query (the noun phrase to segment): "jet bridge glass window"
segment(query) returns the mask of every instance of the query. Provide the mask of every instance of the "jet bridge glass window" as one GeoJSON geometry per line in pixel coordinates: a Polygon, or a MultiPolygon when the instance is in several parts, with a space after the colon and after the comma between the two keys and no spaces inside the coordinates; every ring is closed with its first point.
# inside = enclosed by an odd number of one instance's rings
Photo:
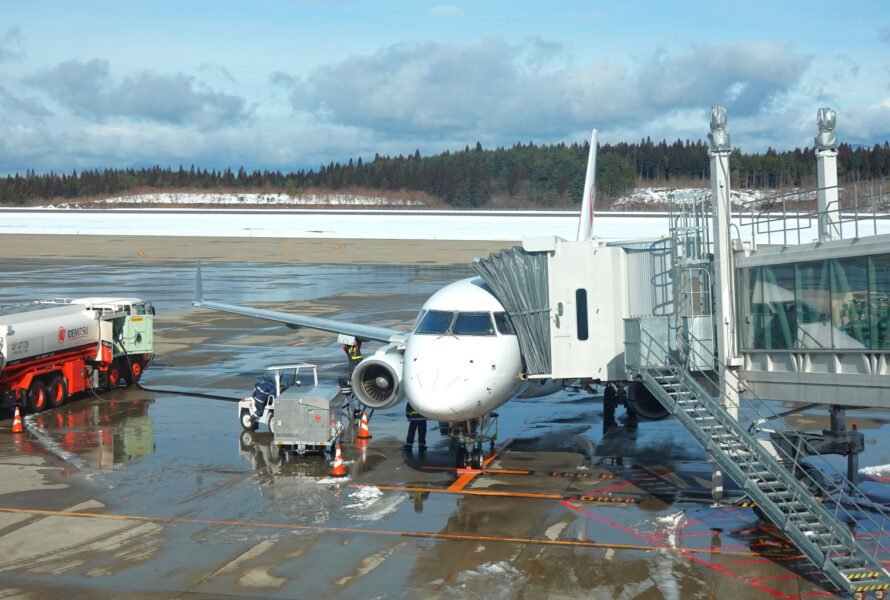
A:
{"type": "Polygon", "coordinates": [[[890,255],[878,255],[869,258],[869,266],[871,325],[873,333],[873,349],[890,350],[890,255]]]}
{"type": "Polygon", "coordinates": [[[796,279],[797,347],[808,349],[832,349],[831,313],[828,260],[797,264],[795,274],[796,279]]]}
{"type": "Polygon", "coordinates": [[[868,278],[867,257],[853,257],[831,261],[831,295],[832,323],[835,329],[834,347],[842,349],[866,349],[871,347],[871,329],[869,320],[868,278]]]}
{"type": "Polygon", "coordinates": [[[890,350],[890,254],[865,256],[741,269],[739,274],[740,310],[742,317],[741,346],[746,349],[803,349],[890,350]]]}
{"type": "Polygon", "coordinates": [[[459,312],[453,327],[453,333],[456,335],[471,335],[494,336],[495,332],[490,313],[484,312],[459,312]]]}
{"type": "Polygon", "coordinates": [[[430,310],[424,315],[414,333],[421,334],[443,335],[448,332],[454,317],[455,313],[448,311],[430,310]]]}

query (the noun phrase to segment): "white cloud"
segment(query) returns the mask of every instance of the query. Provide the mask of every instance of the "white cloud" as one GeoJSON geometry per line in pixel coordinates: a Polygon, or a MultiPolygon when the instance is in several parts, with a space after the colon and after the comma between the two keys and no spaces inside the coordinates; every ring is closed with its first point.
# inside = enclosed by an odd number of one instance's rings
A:
{"type": "Polygon", "coordinates": [[[445,17],[461,17],[466,15],[457,5],[439,5],[428,10],[427,14],[434,16],[445,17]]]}
{"type": "Polygon", "coordinates": [[[405,135],[449,136],[462,135],[470,141],[483,132],[499,139],[548,138],[593,125],[611,127],[634,123],[637,128],[648,120],[688,109],[698,110],[722,103],[736,116],[747,116],[766,109],[796,84],[810,60],[787,46],[769,43],[702,46],[681,54],[660,54],[637,63],[624,64],[604,59],[576,67],[561,45],[533,39],[514,44],[496,35],[472,44],[461,45],[432,42],[392,45],[372,55],[358,56],[314,70],[290,97],[297,111],[310,110],[328,122],[405,135]]]}
{"type": "Polygon", "coordinates": [[[94,59],[88,62],[73,60],[40,71],[26,80],[34,89],[44,93],[64,109],[75,115],[94,122],[102,122],[115,117],[120,117],[183,125],[191,125],[203,129],[211,129],[245,120],[250,116],[245,101],[239,96],[219,92],[198,83],[193,77],[179,73],[169,75],[145,71],[125,76],[117,83],[111,78],[108,60],[94,59]]]}

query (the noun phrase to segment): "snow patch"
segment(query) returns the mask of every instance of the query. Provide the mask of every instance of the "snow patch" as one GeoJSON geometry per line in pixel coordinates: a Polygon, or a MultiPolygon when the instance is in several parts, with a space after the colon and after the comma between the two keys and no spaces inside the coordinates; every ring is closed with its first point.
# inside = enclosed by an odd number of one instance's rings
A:
{"type": "MultiPolygon", "coordinates": [[[[686,193],[695,194],[703,194],[710,198],[711,188],[680,188],[658,187],[649,187],[647,188],[637,188],[633,193],[619,198],[612,203],[613,209],[625,207],[645,208],[659,210],[666,209],[669,195],[686,193]]],[[[749,203],[761,200],[768,195],[762,190],[754,190],[744,189],[740,190],[730,189],[730,197],[733,207],[737,209],[748,208],[749,203]]]]}
{"type": "Polygon", "coordinates": [[[518,596],[527,579],[525,575],[505,561],[483,563],[474,570],[463,571],[454,578],[453,582],[441,597],[446,598],[486,598],[490,600],[511,599],[518,596]]]}
{"type": "Polygon", "coordinates": [[[399,504],[405,500],[406,496],[399,494],[385,495],[377,486],[362,486],[348,496],[353,503],[345,505],[344,508],[358,512],[357,518],[375,521],[380,520],[394,512],[399,504]]]}
{"type": "Polygon", "coordinates": [[[859,470],[859,473],[865,475],[875,477],[885,477],[890,476],[890,464],[886,464],[884,465],[873,466],[869,467],[865,467],[859,470]]]}
{"type": "MultiPolygon", "coordinates": [[[[302,194],[293,196],[285,193],[241,193],[151,193],[109,198],[95,203],[102,205],[139,204],[189,206],[207,205],[296,206],[339,206],[362,207],[419,207],[425,204],[420,201],[388,198],[380,196],[371,196],[344,194],[302,194]]],[[[54,205],[49,207],[66,208],[81,206],[73,202],[54,205]]]]}
{"type": "Polygon", "coordinates": [[[665,541],[668,546],[672,548],[677,548],[677,539],[676,535],[678,530],[682,528],[686,521],[686,514],[681,510],[676,513],[655,519],[655,524],[656,528],[665,534],[665,541]]]}

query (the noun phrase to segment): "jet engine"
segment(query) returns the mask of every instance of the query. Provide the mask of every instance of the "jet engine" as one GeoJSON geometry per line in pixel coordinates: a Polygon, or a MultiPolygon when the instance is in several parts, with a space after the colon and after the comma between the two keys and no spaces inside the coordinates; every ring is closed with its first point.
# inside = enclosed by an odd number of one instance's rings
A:
{"type": "Polygon", "coordinates": [[[668,416],[668,412],[655,396],[653,396],[641,381],[635,381],[626,387],[626,398],[628,407],[634,411],[640,418],[648,420],[659,420],[668,416]]]}
{"type": "Polygon", "coordinates": [[[378,353],[362,360],[356,367],[351,378],[351,382],[354,395],[361,403],[373,409],[384,409],[392,407],[402,399],[401,381],[404,360],[402,353],[378,353]]]}

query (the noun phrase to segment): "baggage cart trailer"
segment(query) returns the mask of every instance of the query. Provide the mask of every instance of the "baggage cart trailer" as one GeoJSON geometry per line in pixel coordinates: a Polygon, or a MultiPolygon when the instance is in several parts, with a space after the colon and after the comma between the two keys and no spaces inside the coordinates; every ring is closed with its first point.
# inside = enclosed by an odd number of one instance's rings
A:
{"type": "Polygon", "coordinates": [[[282,449],[302,454],[308,452],[325,452],[328,448],[333,449],[344,428],[340,415],[342,400],[340,387],[335,385],[318,385],[317,366],[307,363],[275,365],[266,368],[268,376],[257,383],[253,397],[241,399],[238,406],[240,423],[244,429],[255,430],[261,424],[267,425],[274,436],[273,443],[282,449]],[[265,407],[261,414],[257,415],[259,397],[267,392],[265,407]],[[300,373],[311,377],[311,386],[301,381],[300,373]]]}

